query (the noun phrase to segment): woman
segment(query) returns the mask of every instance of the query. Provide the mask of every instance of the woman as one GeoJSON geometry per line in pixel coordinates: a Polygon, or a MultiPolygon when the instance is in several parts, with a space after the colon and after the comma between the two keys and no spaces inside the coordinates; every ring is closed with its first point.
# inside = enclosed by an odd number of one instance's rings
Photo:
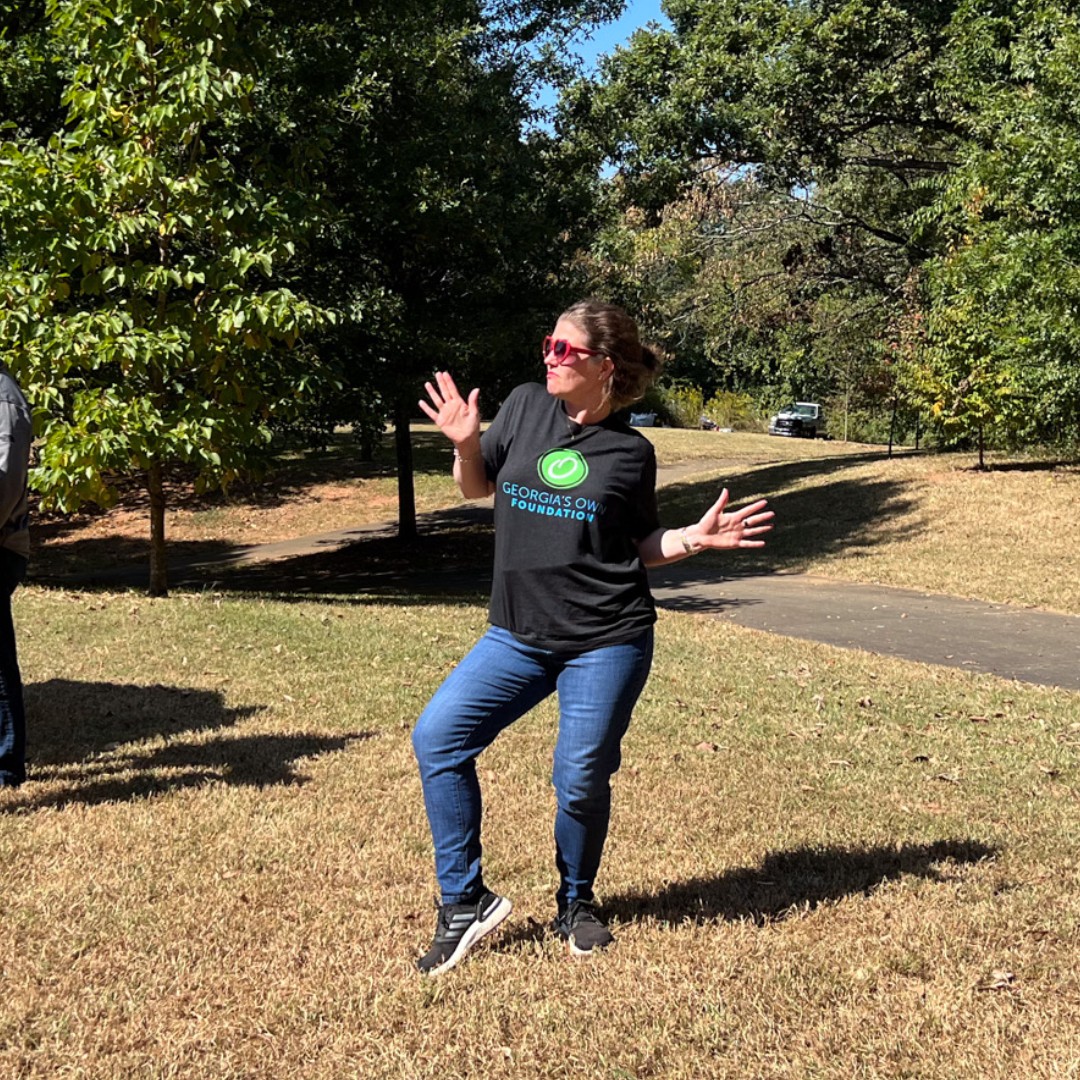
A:
{"type": "Polygon", "coordinates": [[[560,880],[554,929],[578,956],[606,947],[614,939],[595,911],[593,889],[610,817],[610,778],[620,765],[620,744],[650,668],[656,615],[644,568],[673,562],[708,548],[757,548],[772,524],[765,500],[727,514],[727,489],[697,523],[682,529],[660,528],[655,494],[656,464],[652,444],[615,414],[641,397],[660,369],[656,354],[641,344],[635,322],[620,308],[589,299],[566,310],[543,345],[547,389],[533,383],[515,388],[482,438],[477,388],[463,399],[448,372],[437,372],[420,407],[454,444],[454,478],[466,499],[495,495],[495,562],[488,631],[444,682],[418,720],[413,737],[435,849],[441,902],[434,941],[417,966],[428,975],[448,970],[510,914],[511,903],[485,888],[481,865],[481,801],[474,760],[501,731],[556,691],[561,716],[552,776],[557,798],[555,845],[560,880]]]}

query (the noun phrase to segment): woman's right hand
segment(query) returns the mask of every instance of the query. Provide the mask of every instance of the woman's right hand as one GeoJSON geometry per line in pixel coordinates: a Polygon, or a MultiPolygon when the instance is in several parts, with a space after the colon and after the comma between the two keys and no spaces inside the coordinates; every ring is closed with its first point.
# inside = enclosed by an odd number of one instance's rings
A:
{"type": "Polygon", "coordinates": [[[437,385],[427,382],[425,388],[431,400],[431,405],[422,400],[418,403],[422,410],[458,448],[473,441],[478,443],[480,427],[480,414],[478,406],[479,389],[475,388],[470,392],[467,399],[462,397],[448,372],[436,372],[434,376],[437,385]]]}

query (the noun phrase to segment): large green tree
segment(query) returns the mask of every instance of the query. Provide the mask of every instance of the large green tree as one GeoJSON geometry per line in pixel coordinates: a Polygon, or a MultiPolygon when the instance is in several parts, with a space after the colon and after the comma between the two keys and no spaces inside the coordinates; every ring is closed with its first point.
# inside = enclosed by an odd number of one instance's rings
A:
{"type": "Polygon", "coordinates": [[[587,226],[595,175],[563,155],[559,141],[533,126],[532,95],[551,49],[583,23],[615,13],[622,4],[592,0],[409,0],[358,6],[334,0],[315,9],[278,0],[266,25],[276,58],[265,123],[282,125],[260,140],[287,153],[305,145],[321,192],[323,224],[304,268],[307,284],[345,317],[322,346],[342,374],[343,392],[332,394],[322,415],[356,422],[355,409],[395,425],[398,456],[400,533],[415,534],[409,431],[424,381],[436,368],[449,367],[464,381],[483,382],[487,406],[536,364],[541,329],[570,289],[572,256],[587,226]]]}
{"type": "Polygon", "coordinates": [[[697,222],[683,233],[680,277],[666,273],[671,260],[660,260],[652,285],[699,352],[747,378],[793,376],[804,385],[825,381],[846,398],[854,384],[871,394],[895,394],[934,418],[945,440],[970,443],[1080,440],[1080,339],[1076,328],[1078,247],[1078,11],[1063,0],[928,3],[914,0],[667,0],[672,30],[640,34],[608,62],[599,81],[579,85],[566,96],[566,118],[579,139],[618,164],[618,200],[643,214],[645,229],[658,229],[674,208],[709,194],[710,170],[725,170],[734,189],[754,185],[761,197],[697,222]],[[756,217],[759,228],[748,243],[744,225],[756,217]]]}
{"type": "Polygon", "coordinates": [[[639,33],[604,65],[599,80],[577,85],[565,98],[565,122],[576,138],[616,165],[616,202],[639,213],[644,229],[658,228],[678,206],[697,208],[682,224],[682,276],[660,282],[665,318],[680,327],[699,381],[701,360],[712,364],[727,383],[756,384],[764,396],[793,392],[878,397],[891,385],[880,340],[902,300],[911,271],[941,248],[933,207],[944,175],[954,167],[962,129],[938,92],[940,66],[946,62],[953,4],[856,0],[670,0],[665,6],[672,28],[639,33]]]}
{"type": "Polygon", "coordinates": [[[965,135],[957,167],[950,172],[936,208],[946,240],[945,251],[927,265],[925,280],[926,319],[921,348],[910,355],[903,369],[910,391],[924,400],[952,438],[976,441],[981,449],[990,438],[1015,444],[1047,439],[1080,446],[1080,226],[1080,14],[1072,3],[1029,0],[1018,3],[964,3],[954,19],[950,65],[942,86],[954,102],[965,135]]]}
{"type": "Polygon", "coordinates": [[[321,375],[316,356],[302,345],[303,335],[327,320],[328,314],[274,281],[305,224],[297,203],[276,186],[262,186],[258,167],[238,168],[233,155],[239,120],[251,105],[255,84],[240,28],[252,0],[189,4],[179,0],[47,0],[52,49],[69,64],[66,125],[44,142],[31,136],[11,139],[0,149],[0,225],[4,257],[0,272],[0,346],[36,408],[40,458],[32,479],[47,502],[66,510],[88,500],[108,505],[118,475],[139,473],[149,494],[151,534],[150,593],[166,592],[164,468],[177,461],[194,467],[201,485],[223,485],[253,464],[268,444],[271,418],[294,409],[321,375]]]}

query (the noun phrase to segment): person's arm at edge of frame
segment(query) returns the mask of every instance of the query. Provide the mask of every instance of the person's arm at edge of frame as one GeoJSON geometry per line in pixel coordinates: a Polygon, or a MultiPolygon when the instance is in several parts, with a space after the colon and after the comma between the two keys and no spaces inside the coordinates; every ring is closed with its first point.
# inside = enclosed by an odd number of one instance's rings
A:
{"type": "Polygon", "coordinates": [[[730,513],[724,511],[730,497],[725,487],[717,500],[695,524],[679,529],[659,528],[636,543],[639,554],[646,567],[660,566],[679,561],[704,550],[727,550],[761,548],[766,543],[761,537],[773,528],[774,512],[766,509],[768,500],[762,499],[730,513]]]}
{"type": "Polygon", "coordinates": [[[454,445],[453,476],[462,496],[467,499],[482,499],[494,493],[495,485],[488,477],[481,449],[480,435],[479,388],[474,388],[466,398],[462,398],[449,372],[435,372],[435,386],[430,381],[424,384],[432,404],[422,400],[418,402],[421,409],[454,445]]]}
{"type": "Polygon", "coordinates": [[[25,497],[32,432],[28,416],[13,403],[0,400],[0,526],[6,524],[25,497]]]}

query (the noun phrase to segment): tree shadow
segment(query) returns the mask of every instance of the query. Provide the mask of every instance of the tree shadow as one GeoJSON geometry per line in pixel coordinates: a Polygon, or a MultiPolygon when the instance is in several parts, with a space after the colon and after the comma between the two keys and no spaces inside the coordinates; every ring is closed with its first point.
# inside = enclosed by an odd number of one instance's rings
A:
{"type": "Polygon", "coordinates": [[[758,598],[720,597],[711,592],[707,594],[697,590],[706,582],[715,584],[719,575],[709,578],[704,576],[684,584],[682,577],[666,576],[663,580],[664,592],[657,594],[655,600],[656,606],[661,609],[686,614],[696,614],[719,615],[742,608],[748,608],[763,604],[765,600],[758,598]],[[670,591],[673,587],[685,590],[674,594],[670,591]]]}
{"type": "MultiPolygon", "coordinates": [[[[740,504],[748,500],[750,493],[761,492],[776,515],[774,529],[766,538],[766,547],[717,555],[710,553],[677,566],[679,581],[688,587],[696,581],[716,581],[718,560],[724,560],[724,571],[740,574],[802,571],[814,559],[842,552],[850,556],[867,552],[875,547],[919,534],[925,528],[916,522],[897,523],[896,519],[918,508],[901,481],[839,477],[819,486],[774,494],[790,482],[793,467],[802,475],[808,475],[801,462],[796,467],[780,466],[711,481],[672,485],[660,492],[662,521],[695,521],[716,498],[721,487],[728,486],[740,504]]],[[[830,467],[825,475],[840,471],[830,467]]]]}
{"type": "MultiPolygon", "coordinates": [[[[490,507],[462,506],[420,516],[421,536],[411,541],[399,540],[392,528],[367,531],[361,540],[327,550],[255,562],[242,559],[244,548],[196,543],[170,546],[171,588],[222,590],[273,596],[279,600],[329,600],[333,602],[404,604],[478,602],[489,589],[494,540],[490,507]]],[[[721,555],[707,554],[664,570],[687,593],[683,609],[693,609],[693,587],[730,573],[746,574],[802,571],[811,559],[839,551],[854,555],[923,528],[911,522],[899,527],[893,519],[909,513],[915,505],[900,482],[838,475],[866,461],[880,460],[881,454],[859,454],[751,467],[714,480],[670,484],[660,490],[661,519],[668,524],[696,520],[725,484],[740,498],[759,491],[769,498],[778,520],[765,549],[721,555]],[[796,481],[812,477],[833,477],[815,488],[782,491],[796,481]]],[[[95,575],[83,574],[77,579],[35,577],[38,585],[113,588],[123,584],[145,585],[145,570],[141,566],[130,571],[111,563],[95,575]]],[[[93,565],[94,542],[88,540],[84,559],[93,565]]]]}
{"type": "MultiPolygon", "coordinates": [[[[169,510],[203,511],[228,506],[261,510],[277,508],[304,495],[315,485],[390,478],[397,475],[392,434],[383,437],[380,457],[371,461],[361,460],[357,446],[347,434],[336,433],[326,448],[298,451],[280,458],[262,480],[234,483],[227,492],[197,492],[194,485],[195,469],[178,464],[166,469],[166,491],[169,510]]],[[[79,538],[86,526],[109,511],[90,505],[74,515],[34,512],[35,559],[30,562],[29,580],[52,585],[64,575],[79,573],[89,567],[111,568],[130,565],[133,577],[141,573],[145,584],[150,547],[149,538],[112,536],[79,538]]],[[[412,433],[414,475],[449,475],[453,462],[451,445],[438,431],[412,433]]],[[[169,563],[178,564],[224,559],[246,550],[246,546],[217,541],[168,541],[169,563]]],[[[115,477],[123,509],[149,515],[149,497],[141,477],[115,477]]]]}
{"type": "Polygon", "coordinates": [[[732,869],[722,874],[666,883],[661,888],[622,893],[604,900],[603,913],[625,922],[652,920],[667,924],[679,924],[750,920],[759,926],[816,908],[822,903],[857,895],[868,896],[883,884],[909,875],[940,882],[951,880],[947,867],[986,861],[997,855],[997,848],[969,839],[864,847],[803,847],[767,855],[759,866],[732,869]]]}
{"type": "Polygon", "coordinates": [[[232,786],[300,785],[305,779],[295,766],[298,761],[341,750],[354,741],[375,737],[370,731],[331,736],[306,733],[239,735],[222,731],[263,710],[261,706],[226,708],[222,693],[198,689],[81,682],[58,679],[26,686],[31,783],[19,789],[17,797],[4,803],[3,812],[68,805],[123,801],[217,781],[232,786]]]}
{"type": "MultiPolygon", "coordinates": [[[[76,539],[49,547],[48,541],[62,535],[63,523],[34,524],[33,533],[35,549],[28,566],[27,583],[49,587],[74,587],[130,584],[145,588],[149,579],[150,541],[146,538],[114,535],[76,539]]],[[[234,558],[246,550],[245,546],[215,540],[187,541],[169,540],[168,559],[171,565],[210,563],[234,558]]],[[[79,525],[70,525],[71,533],[78,534],[79,525]]]]}
{"type": "MultiPolygon", "coordinates": [[[[665,606],[713,611],[725,602],[713,600],[695,605],[693,590],[697,585],[714,583],[724,572],[741,574],[801,571],[814,558],[840,551],[856,553],[919,531],[919,524],[896,525],[892,519],[909,513],[914,505],[901,482],[837,476],[854,464],[880,459],[880,455],[859,455],[770,465],[718,480],[675,483],[660,490],[663,522],[696,520],[725,484],[737,492],[782,490],[797,479],[813,476],[837,477],[810,490],[798,490],[769,497],[778,522],[764,549],[724,555],[707,554],[662,570],[666,582],[676,582],[685,593],[678,601],[665,601],[665,606]]],[[[495,539],[490,510],[464,507],[425,516],[422,536],[406,543],[391,535],[375,536],[328,552],[213,569],[215,588],[273,594],[280,599],[361,596],[379,603],[479,602],[489,589],[495,539]]]]}
{"type": "Polygon", "coordinates": [[[983,469],[979,470],[977,465],[968,466],[966,471],[979,471],[993,473],[1036,472],[1075,474],[1080,471],[1080,467],[1075,460],[1063,459],[1053,459],[1040,461],[1016,461],[1000,462],[988,461],[983,469]]]}
{"type": "Polygon", "coordinates": [[[81,762],[125,744],[139,742],[159,735],[169,740],[181,734],[213,731],[231,727],[263,710],[264,706],[227,707],[221,692],[159,685],[140,685],[55,679],[26,684],[25,696],[28,719],[29,752],[35,765],[52,767],[81,762]]]}
{"type": "Polygon", "coordinates": [[[393,537],[374,537],[327,551],[260,563],[251,563],[215,568],[214,587],[231,592],[271,594],[278,600],[309,601],[326,597],[332,602],[395,603],[483,603],[490,589],[495,533],[489,521],[442,518],[415,540],[403,541],[393,537]]]}

